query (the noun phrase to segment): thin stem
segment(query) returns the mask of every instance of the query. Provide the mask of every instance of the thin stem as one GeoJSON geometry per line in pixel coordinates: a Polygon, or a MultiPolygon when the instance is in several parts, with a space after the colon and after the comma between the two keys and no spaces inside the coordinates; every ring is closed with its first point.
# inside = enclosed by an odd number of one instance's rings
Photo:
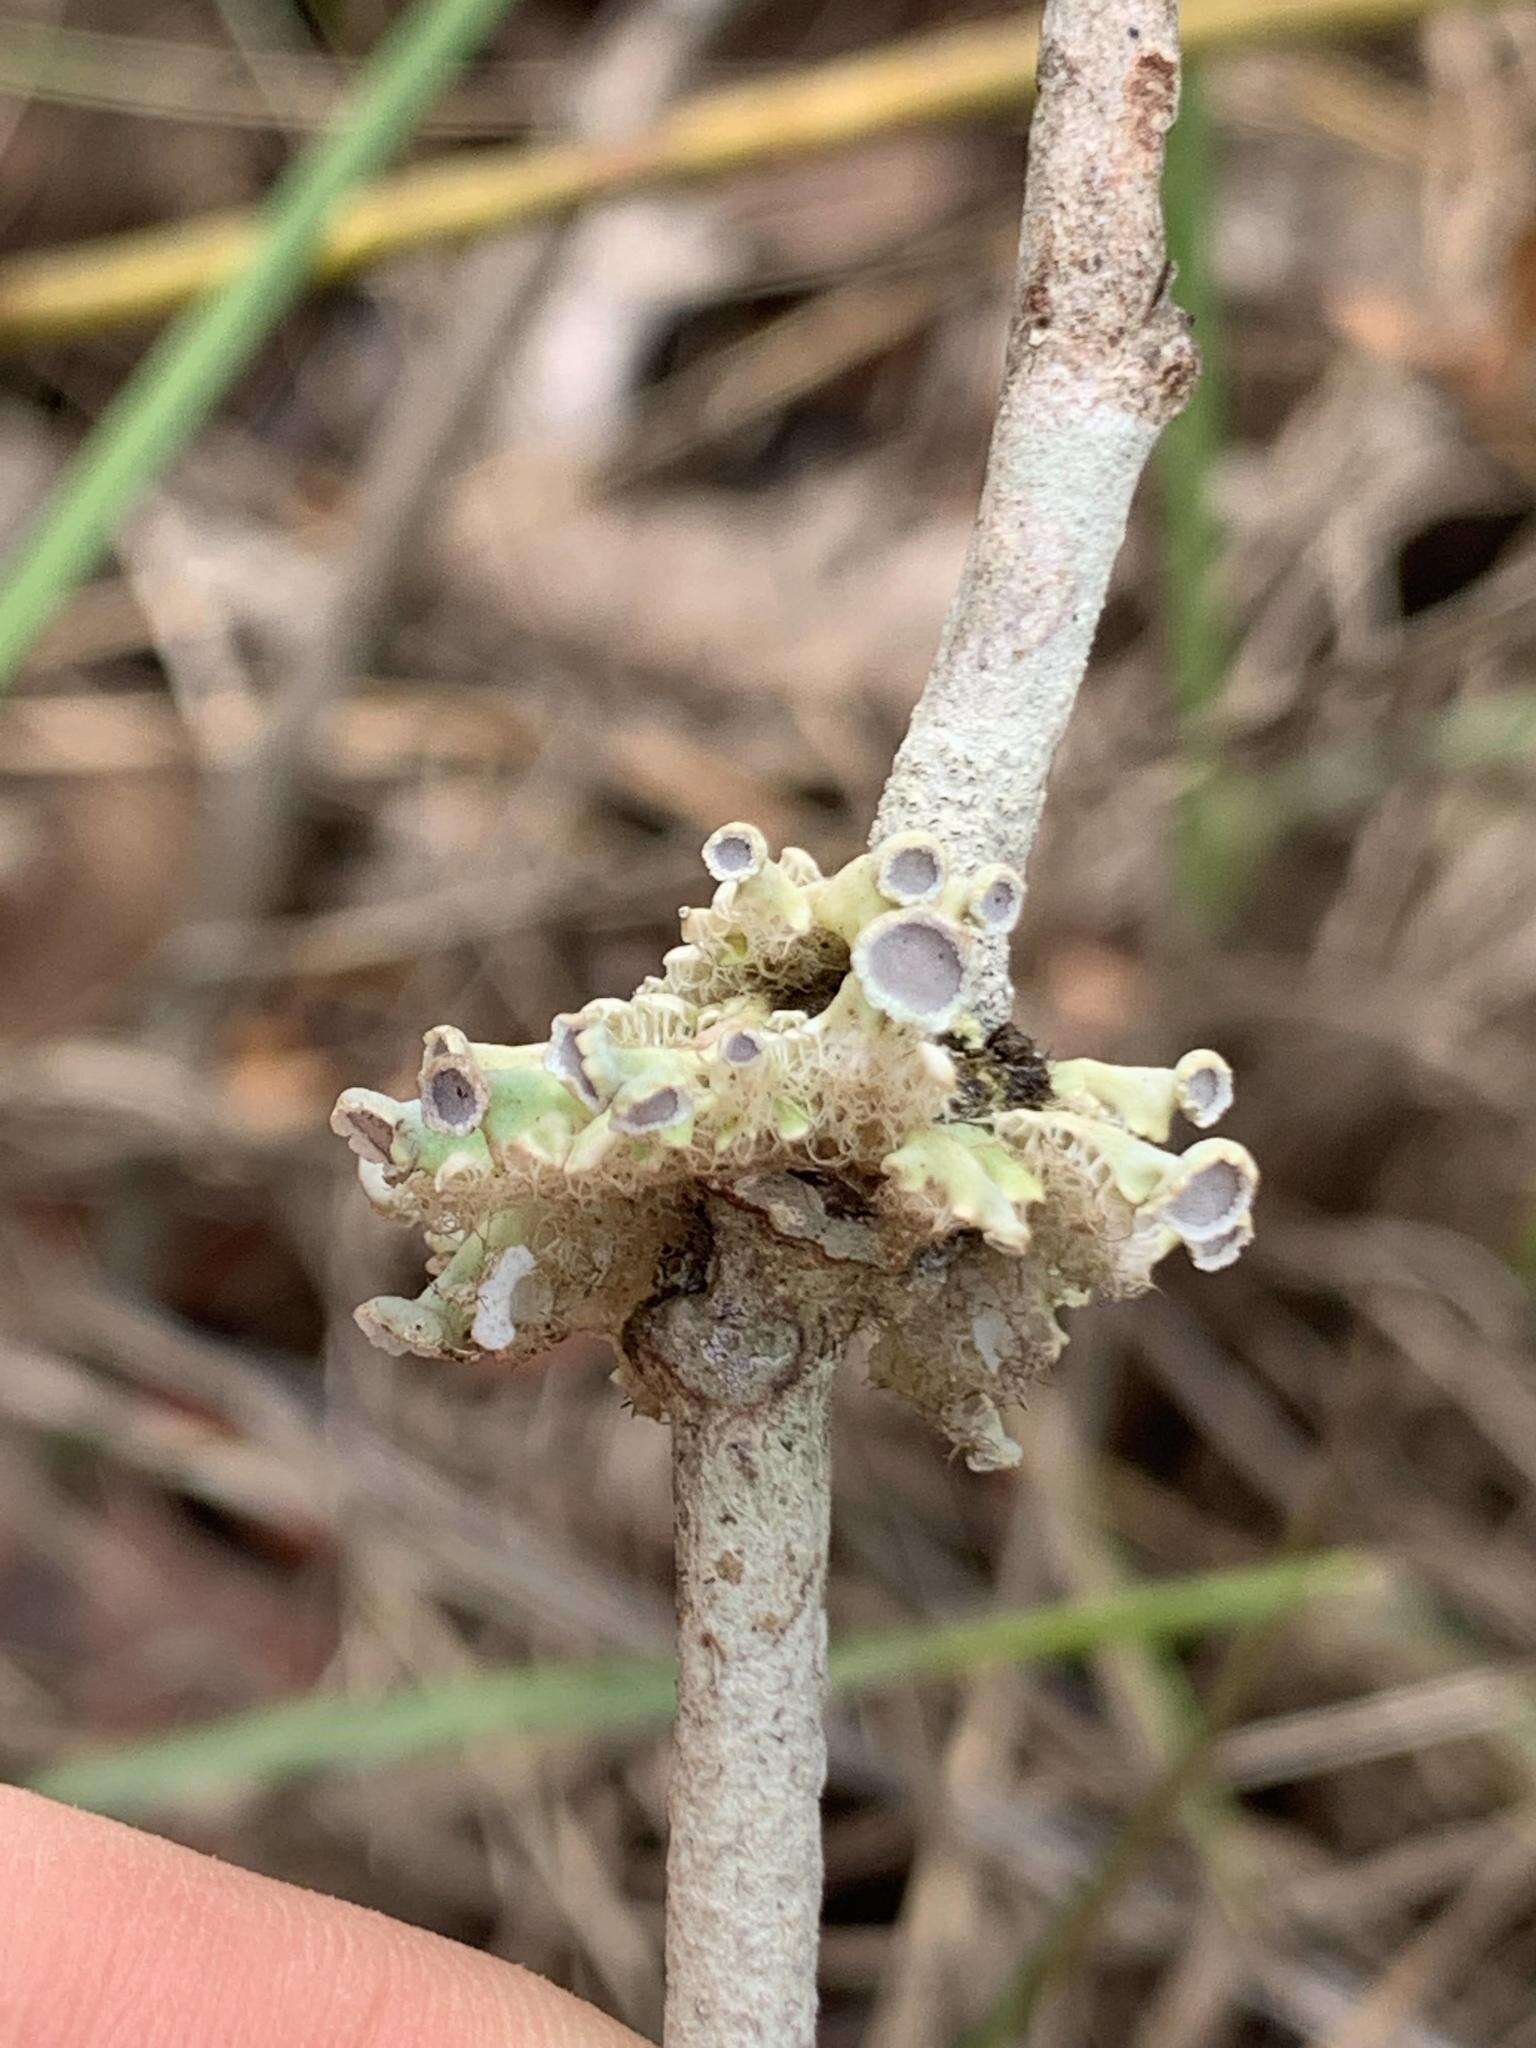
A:
{"type": "Polygon", "coordinates": [[[678,1641],[678,1705],[669,1811],[665,2048],[814,2048],[822,1862],[819,1804],[827,1764],[822,1719],[827,1683],[825,1594],[831,1489],[828,1413],[832,1377],[861,1315],[857,1268],[822,1260],[815,1247],[773,1237],[752,1210],[714,1199],[699,1220],[707,1255],[703,1284],[640,1309],[624,1331],[624,1378],[638,1405],[672,1423],[678,1641]]]}
{"type": "Polygon", "coordinates": [[[703,1405],[674,1422],[679,1700],[670,1812],[665,2043],[676,2048],[813,2048],[816,2028],[816,1963],[822,1880],[819,1802],[827,1763],[822,1718],[826,1686],[825,1588],[830,1502],[828,1411],[833,1360],[825,1358],[751,1409],[703,1405]]]}
{"type": "MultiPolygon", "coordinates": [[[[967,867],[1002,859],[1023,870],[1035,835],[1050,768],[1081,683],[1136,486],[1158,434],[1184,403],[1199,366],[1186,320],[1170,300],[1161,201],[1164,137],[1178,106],[1179,54],[1176,0],[1047,0],[1042,22],[1038,104],[1032,128],[1019,267],[1001,395],[976,528],[933,667],[881,801],[872,838],[915,829],[938,831],[967,867]]],[[[976,1001],[984,1022],[1005,1022],[1012,1004],[1001,942],[976,1001]]]]}
{"type": "MultiPolygon", "coordinates": [[[[1016,295],[997,421],[972,545],[933,669],[888,782],[871,837],[917,828],[938,831],[967,867],[1028,858],[1053,754],[1076,699],[1136,484],[1161,428],[1181,407],[1198,368],[1186,321],[1168,299],[1161,188],[1165,134],[1178,106],[1178,0],[1046,0],[1016,295]]],[[[674,1421],[680,1699],[671,1811],[666,2048],[813,2048],[821,1866],[818,1799],[824,1775],[825,1582],[829,1500],[826,1388],[856,1290],[802,1247],[767,1242],[749,1219],[715,1203],[707,1284],[635,1326],[636,1393],[674,1421]]],[[[985,1023],[1005,1022],[1013,1002],[1004,940],[992,948],[972,999],[985,1023]]]]}

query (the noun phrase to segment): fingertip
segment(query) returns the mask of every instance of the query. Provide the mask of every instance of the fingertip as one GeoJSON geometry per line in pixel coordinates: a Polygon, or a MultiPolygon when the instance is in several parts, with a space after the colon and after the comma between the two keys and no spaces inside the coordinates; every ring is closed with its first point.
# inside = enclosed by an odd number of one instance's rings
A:
{"type": "Polygon", "coordinates": [[[157,2048],[216,2041],[224,2048],[440,2048],[449,2040],[458,2048],[642,2048],[635,2035],[533,1974],[368,1910],[266,1879],[113,1821],[75,1811],[17,1788],[0,1787],[0,1925],[6,1926],[6,2014],[17,2019],[11,2039],[63,2048],[104,2048],[128,2039],[157,2048]]]}

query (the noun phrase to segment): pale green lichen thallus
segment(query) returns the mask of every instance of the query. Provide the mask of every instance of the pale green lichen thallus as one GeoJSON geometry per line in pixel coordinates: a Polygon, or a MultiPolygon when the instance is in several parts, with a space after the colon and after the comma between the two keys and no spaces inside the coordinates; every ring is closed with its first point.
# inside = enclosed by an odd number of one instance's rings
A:
{"type": "MultiPolygon", "coordinates": [[[[1023,884],[1005,865],[960,873],[932,834],[902,833],[829,877],[798,847],[772,858],[757,828],[734,822],[710,836],[703,859],[717,886],[708,907],[682,912],[682,941],[629,1000],[602,999],[554,1020],[545,1043],[515,1047],[473,1043],[451,1026],[427,1032],[417,1100],[347,1089],[331,1120],[359,1156],[362,1187],[380,1212],[425,1230],[433,1279],[417,1299],[376,1298],[357,1312],[367,1337],[391,1352],[517,1363],[577,1330],[605,1332],[619,1344],[635,1311],[706,1280],[710,1202],[729,1200],[843,1269],[862,1306],[860,1348],[872,1380],[912,1400],[983,1470],[1017,1460],[999,1415],[1062,1350],[1059,1309],[1145,1290],[1156,1263],[1181,1244],[1202,1270],[1227,1266],[1249,1242],[1257,1169],[1243,1146],[1216,1138],[1169,1150],[1176,1117],[1204,1130],[1231,1104],[1231,1072],[1219,1054],[1195,1050],[1170,1068],[1126,1068],[1081,1058],[1046,1063],[1011,1025],[986,1036],[967,1010],[979,956],[1018,920],[1023,884]]],[[[641,1380],[628,1377],[637,1404],[654,1409],[641,1380]]]]}

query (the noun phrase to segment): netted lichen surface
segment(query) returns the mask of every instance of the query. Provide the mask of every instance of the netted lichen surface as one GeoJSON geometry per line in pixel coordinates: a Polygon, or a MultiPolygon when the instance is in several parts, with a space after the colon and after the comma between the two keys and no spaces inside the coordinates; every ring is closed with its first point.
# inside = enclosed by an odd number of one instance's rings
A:
{"type": "Polygon", "coordinates": [[[381,1213],[424,1229],[432,1279],[418,1298],[379,1297],[358,1310],[359,1325],[379,1347],[429,1358],[526,1360],[577,1330],[603,1331],[620,1346],[637,1311],[708,1282],[708,1205],[722,1199],[755,1212],[765,1231],[805,1244],[845,1272],[871,1379],[914,1402],[981,1470],[1015,1460],[999,1414],[1062,1350],[1061,1309],[1144,1290],[1156,1263],[1181,1243],[1204,1270],[1231,1263],[1249,1240],[1257,1170],[1243,1147],[1218,1138],[1168,1150],[1176,1117],[1206,1128],[1228,1108],[1232,1077],[1217,1053],[1192,1051],[1171,1068],[1126,1068],[1083,1059],[1046,1062],[1012,1025],[985,1032],[968,1007],[984,960],[1004,944],[1023,904],[1020,877],[1001,865],[962,873],[930,834],[900,834],[829,877],[798,847],[772,857],[755,827],[732,823],[710,837],[703,858],[717,885],[708,908],[682,911],[682,942],[628,1000],[601,999],[554,1019],[546,1042],[515,1047],[473,1043],[450,1025],[426,1033],[417,1099],[405,1103],[359,1087],[340,1096],[332,1124],[358,1154],[363,1188],[381,1213]]]}

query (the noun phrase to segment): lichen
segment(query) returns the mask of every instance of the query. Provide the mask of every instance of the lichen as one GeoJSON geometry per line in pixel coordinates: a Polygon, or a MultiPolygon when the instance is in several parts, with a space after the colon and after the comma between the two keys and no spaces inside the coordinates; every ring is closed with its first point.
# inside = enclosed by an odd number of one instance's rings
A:
{"type": "Polygon", "coordinates": [[[629,1000],[601,999],[553,1020],[547,1041],[517,1048],[475,1043],[450,1025],[426,1033],[417,1099],[402,1103],[363,1087],[343,1092],[331,1122],[357,1155],[363,1189],[379,1213],[424,1231],[432,1279],[417,1299],[381,1297],[358,1310],[359,1326],[382,1349],[428,1357],[519,1362],[575,1331],[601,1331],[619,1343],[639,1312],[701,1283],[711,1203],[722,1199],[841,1273],[860,1313],[870,1378],[914,1403],[982,1470],[1017,1460],[1000,1418],[1062,1350],[1061,1309],[1144,1290],[1158,1261],[1182,1243],[1202,1271],[1229,1265],[1249,1242],[1257,1170],[1244,1148],[1218,1138],[1167,1150],[1176,1115],[1206,1128],[1231,1102],[1231,1072],[1217,1053],[1193,1051],[1171,1069],[1123,1068],[1087,1059],[1047,1062],[1012,1024],[986,1034],[971,1011],[981,936],[1011,927],[1024,897],[1018,874],[996,864],[966,872],[933,834],[901,833],[829,877],[797,847],[772,858],[757,827],[732,822],[706,842],[705,865],[718,884],[707,908],[682,912],[683,942],[629,1000]]]}

